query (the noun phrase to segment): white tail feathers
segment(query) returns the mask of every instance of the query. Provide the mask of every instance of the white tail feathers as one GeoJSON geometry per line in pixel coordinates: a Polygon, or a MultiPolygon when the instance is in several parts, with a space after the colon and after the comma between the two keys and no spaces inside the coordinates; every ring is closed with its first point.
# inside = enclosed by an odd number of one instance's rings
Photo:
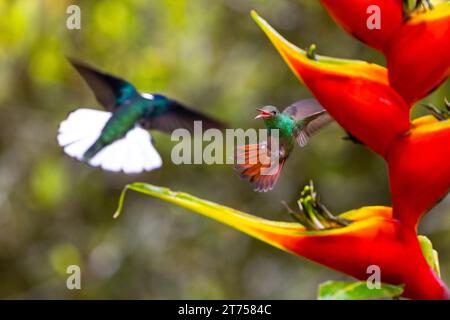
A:
{"type": "MultiPolygon", "coordinates": [[[[122,171],[128,174],[139,173],[143,171],[149,171],[161,167],[162,161],[158,153],[153,146],[151,142],[151,137],[147,130],[137,127],[131,130],[122,138],[106,146],[87,162],[94,167],[100,167],[105,170],[117,172],[122,171]]],[[[79,160],[83,160],[83,156],[88,149],[95,143],[112,114],[108,112],[90,109],[79,109],[69,114],[68,118],[61,123],[57,137],[59,145],[64,148],[64,152],[68,155],[79,160]]]]}

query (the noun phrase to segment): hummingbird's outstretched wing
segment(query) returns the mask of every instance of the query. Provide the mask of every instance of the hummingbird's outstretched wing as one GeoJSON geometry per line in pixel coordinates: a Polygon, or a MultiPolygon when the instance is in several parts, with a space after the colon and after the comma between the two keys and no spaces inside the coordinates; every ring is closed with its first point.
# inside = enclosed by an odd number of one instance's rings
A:
{"type": "Polygon", "coordinates": [[[127,81],[100,71],[83,63],[67,58],[70,62],[86,82],[93,92],[98,102],[108,111],[114,111],[115,107],[116,107],[133,96],[137,94],[137,91],[133,85],[127,81]]]}
{"type": "Polygon", "coordinates": [[[333,121],[333,118],[324,110],[311,115],[303,120],[299,120],[294,132],[295,138],[298,144],[302,147],[306,146],[309,141],[310,137],[322,128],[333,121]]]}
{"type": "Polygon", "coordinates": [[[283,110],[283,112],[289,115],[297,121],[304,119],[314,114],[325,110],[317,100],[312,98],[310,99],[306,99],[300,100],[292,104],[283,110]]]}
{"type": "Polygon", "coordinates": [[[223,123],[199,112],[191,109],[174,100],[169,100],[169,103],[163,112],[155,116],[153,115],[142,120],[140,124],[147,129],[155,129],[171,134],[175,129],[184,128],[193,133],[194,131],[194,121],[201,121],[202,126],[202,130],[213,128],[222,129],[225,127],[223,123]]]}
{"type": "Polygon", "coordinates": [[[283,146],[279,147],[278,154],[273,154],[270,145],[270,139],[269,142],[265,141],[258,144],[250,144],[237,147],[235,151],[235,164],[234,169],[240,173],[241,178],[249,181],[254,186],[254,191],[261,192],[266,192],[272,190],[277,182],[283,167],[287,159],[287,154],[283,146]]]}
{"type": "Polygon", "coordinates": [[[295,133],[294,132],[296,140],[301,147],[304,147],[308,142],[310,137],[325,126],[334,121],[334,120],[324,108],[320,104],[316,99],[306,99],[304,100],[298,101],[286,108],[283,112],[288,114],[295,119],[298,123],[295,133]]]}
{"type": "Polygon", "coordinates": [[[58,143],[64,150],[64,152],[71,157],[87,163],[92,166],[101,168],[108,171],[119,172],[121,171],[127,174],[136,174],[145,171],[150,171],[161,167],[162,163],[161,157],[152,144],[150,133],[146,130],[137,126],[129,131],[121,138],[109,144],[104,145],[99,138],[103,129],[112,116],[111,112],[92,109],[80,108],[70,113],[66,119],[60,124],[57,137],[58,143]],[[91,155],[86,156],[90,151],[88,150],[96,150],[91,155]]]}
{"type": "Polygon", "coordinates": [[[325,111],[318,112],[312,115],[305,119],[305,126],[303,130],[309,135],[307,136],[311,136],[328,124],[334,121],[334,120],[329,114],[329,113],[324,110],[325,111]]]}

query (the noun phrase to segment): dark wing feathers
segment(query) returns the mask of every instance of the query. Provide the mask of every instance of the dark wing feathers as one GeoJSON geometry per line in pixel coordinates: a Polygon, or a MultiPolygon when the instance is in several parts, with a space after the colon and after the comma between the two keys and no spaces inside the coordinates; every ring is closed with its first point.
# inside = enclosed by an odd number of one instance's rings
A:
{"type": "Polygon", "coordinates": [[[324,111],[324,112],[320,114],[315,118],[306,124],[305,130],[308,135],[311,136],[324,127],[328,124],[334,121],[334,119],[330,116],[328,112],[324,111]]]}
{"type": "Polygon", "coordinates": [[[310,137],[325,126],[334,121],[334,120],[324,108],[320,104],[316,99],[306,99],[304,100],[298,101],[285,109],[284,112],[288,114],[296,120],[300,124],[295,133],[295,137],[298,144],[303,148],[308,142],[310,137]]]}
{"type": "Polygon", "coordinates": [[[118,104],[122,103],[137,93],[137,92],[133,85],[127,81],[100,71],[93,68],[85,64],[72,59],[68,59],[73,66],[86,82],[93,92],[98,102],[108,111],[113,111],[118,104]]]}
{"type": "Polygon", "coordinates": [[[191,109],[175,101],[171,101],[166,110],[162,112],[158,115],[149,117],[148,119],[144,119],[141,124],[148,129],[156,129],[168,133],[172,133],[175,129],[184,128],[192,132],[194,131],[194,121],[202,121],[202,131],[212,128],[222,129],[225,127],[224,124],[216,120],[197,111],[191,109]]]}
{"type": "Polygon", "coordinates": [[[304,119],[318,112],[324,111],[324,109],[316,99],[305,99],[296,102],[286,108],[283,112],[284,113],[288,114],[296,120],[298,121],[299,120],[304,119]]]}
{"type": "MultiPolygon", "coordinates": [[[[85,64],[72,59],[68,59],[92,90],[99,103],[109,111],[114,111],[114,109],[138,93],[134,86],[127,81],[95,69],[85,64]]],[[[157,116],[152,115],[147,119],[141,120],[141,125],[149,129],[157,129],[169,133],[178,128],[185,128],[192,132],[194,129],[194,121],[202,121],[202,129],[205,130],[211,128],[224,128],[224,125],[218,121],[207,116],[201,113],[188,108],[177,102],[169,99],[168,106],[157,116]]]]}

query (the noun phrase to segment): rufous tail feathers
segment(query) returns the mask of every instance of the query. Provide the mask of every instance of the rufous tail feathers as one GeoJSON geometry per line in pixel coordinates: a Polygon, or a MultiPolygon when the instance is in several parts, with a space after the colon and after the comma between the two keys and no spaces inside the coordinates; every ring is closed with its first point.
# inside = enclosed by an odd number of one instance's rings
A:
{"type": "Polygon", "coordinates": [[[267,143],[261,143],[259,144],[250,144],[242,146],[237,146],[235,154],[235,170],[239,171],[242,179],[248,180],[254,187],[254,190],[260,192],[266,192],[272,190],[278,179],[281,171],[286,160],[286,158],[277,157],[271,159],[270,153],[267,149],[267,143]]]}

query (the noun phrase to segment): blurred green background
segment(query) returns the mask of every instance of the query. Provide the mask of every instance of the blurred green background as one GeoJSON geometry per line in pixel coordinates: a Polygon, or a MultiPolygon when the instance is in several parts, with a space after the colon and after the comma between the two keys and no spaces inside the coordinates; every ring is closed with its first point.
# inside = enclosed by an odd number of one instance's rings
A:
{"type": "MultiPolygon", "coordinates": [[[[302,186],[312,179],[327,206],[336,213],[366,205],[390,205],[388,182],[384,162],[365,148],[340,139],[346,134],[335,124],[319,134],[305,150],[298,149],[287,164],[275,190],[266,194],[254,193],[249,184],[240,180],[230,165],[173,165],[170,161],[171,148],[175,145],[167,135],[154,133],[156,144],[165,162],[162,169],[136,176],[102,172],[66,157],[56,143],[57,126],[70,111],[81,106],[99,108],[94,96],[64,57],[71,56],[128,79],[142,91],[162,93],[226,121],[230,127],[262,127],[261,121],[253,120],[256,107],[271,104],[281,107],[311,95],[300,84],[250,17],[249,10],[254,8],[293,43],[306,47],[313,42],[317,44],[319,53],[339,57],[363,59],[384,64],[383,57],[344,33],[330,18],[317,1],[303,0],[189,0],[71,1],[5,0],[0,5],[0,298],[91,298],[200,299],[204,298],[289,299],[315,298],[318,284],[329,279],[346,279],[342,275],[301,258],[287,254],[222,225],[156,199],[129,193],[124,214],[117,220],[112,219],[122,187],[129,182],[142,181],[183,191],[267,218],[290,220],[280,201],[295,202],[302,186]],[[82,290],[69,291],[66,287],[66,266],[77,263],[82,269],[82,290]],[[68,30],[66,9],[71,3],[81,6],[81,30],[68,30]]],[[[423,221],[420,231],[430,237],[440,254],[442,273],[445,281],[450,284],[450,200],[448,196],[423,221]]],[[[441,106],[450,86],[448,82],[426,100],[441,106]]]]}

